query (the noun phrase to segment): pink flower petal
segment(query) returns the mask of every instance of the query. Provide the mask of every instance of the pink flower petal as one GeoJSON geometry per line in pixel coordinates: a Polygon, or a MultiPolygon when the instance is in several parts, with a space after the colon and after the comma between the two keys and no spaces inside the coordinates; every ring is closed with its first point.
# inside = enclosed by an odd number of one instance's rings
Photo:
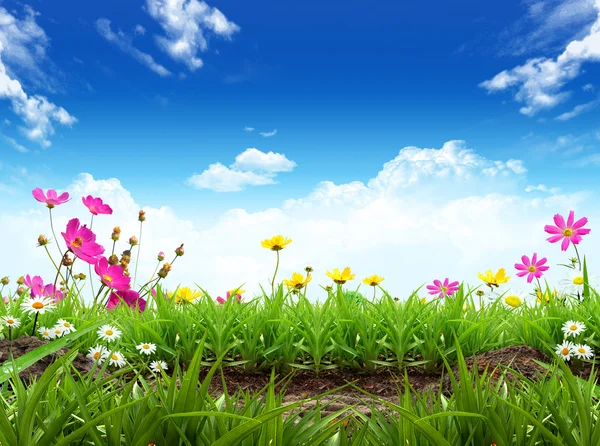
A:
{"type": "Polygon", "coordinates": [[[589,220],[585,217],[584,217],[580,219],[571,226],[572,229],[575,230],[580,228],[585,225],[588,221],[589,220]]]}
{"type": "Polygon", "coordinates": [[[554,221],[557,227],[563,230],[565,229],[565,222],[563,217],[559,214],[555,214],[554,219],[554,221]]]}
{"type": "Polygon", "coordinates": [[[567,226],[568,228],[572,228],[574,221],[574,212],[572,209],[569,213],[569,214],[567,222],[567,226]]]}
{"type": "Polygon", "coordinates": [[[565,237],[561,244],[561,249],[562,251],[566,251],[567,250],[570,243],[570,239],[569,237],[565,237]]]}
{"type": "Polygon", "coordinates": [[[564,235],[560,234],[562,235],[555,235],[551,237],[547,238],[547,241],[551,243],[554,243],[559,241],[564,238],[564,235]]]}
{"type": "Polygon", "coordinates": [[[563,232],[558,227],[549,225],[546,225],[544,228],[545,232],[549,233],[550,234],[561,234],[561,236],[563,232]]]}

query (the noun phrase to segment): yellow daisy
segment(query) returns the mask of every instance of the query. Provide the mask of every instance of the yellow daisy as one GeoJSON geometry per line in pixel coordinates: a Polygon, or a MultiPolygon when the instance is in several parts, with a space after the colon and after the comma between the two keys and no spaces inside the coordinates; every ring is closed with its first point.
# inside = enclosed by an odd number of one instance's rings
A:
{"type": "MultiPolygon", "coordinates": [[[[202,291],[192,290],[188,287],[182,287],[177,290],[177,294],[175,296],[175,302],[178,303],[184,301],[192,303],[202,296],[202,291]]],[[[171,292],[166,294],[169,299],[173,297],[175,293],[171,292]]]]}
{"type": "Polygon", "coordinates": [[[281,235],[276,235],[270,239],[266,239],[261,242],[262,247],[269,249],[273,251],[277,251],[281,250],[291,243],[293,239],[290,239],[281,235]]]}
{"type": "Polygon", "coordinates": [[[331,278],[332,278],[334,282],[339,284],[343,284],[347,281],[354,279],[355,275],[354,273],[351,273],[350,267],[346,267],[340,274],[339,268],[335,268],[332,272],[326,270],[326,275],[331,278]]]}
{"type": "Polygon", "coordinates": [[[501,284],[509,282],[510,276],[506,276],[505,268],[502,268],[494,275],[491,270],[487,270],[485,275],[478,273],[478,278],[485,282],[490,288],[493,286],[497,287],[501,284]]]}
{"type": "Polygon", "coordinates": [[[374,287],[378,285],[385,280],[383,277],[380,277],[376,275],[372,275],[372,276],[365,278],[363,281],[364,284],[369,285],[374,287]]]}
{"type": "Polygon", "coordinates": [[[312,278],[309,273],[305,280],[304,277],[301,273],[293,272],[291,280],[285,279],[284,280],[285,285],[289,287],[289,288],[293,288],[299,290],[306,286],[310,282],[312,278]]]}

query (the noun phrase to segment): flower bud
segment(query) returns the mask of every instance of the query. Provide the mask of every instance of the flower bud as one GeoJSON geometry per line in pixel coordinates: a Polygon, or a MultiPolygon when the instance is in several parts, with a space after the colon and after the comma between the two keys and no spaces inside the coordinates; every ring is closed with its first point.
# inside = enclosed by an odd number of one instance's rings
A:
{"type": "Polygon", "coordinates": [[[66,253],[63,258],[62,263],[62,265],[66,266],[70,266],[73,264],[74,260],[69,257],[68,253],[66,253]]]}
{"type": "Polygon", "coordinates": [[[0,283],[3,285],[8,285],[10,282],[9,277],[7,276],[4,277],[3,276],[1,280],[0,278],[0,283]]]}
{"type": "Polygon", "coordinates": [[[133,236],[129,238],[129,243],[131,246],[135,246],[138,245],[138,240],[136,236],[133,236]]]}
{"type": "Polygon", "coordinates": [[[162,252],[159,252],[157,258],[159,262],[164,260],[165,256],[164,252],[160,251],[162,252]]]}
{"type": "Polygon", "coordinates": [[[310,266],[306,266],[305,269],[306,272],[309,273],[313,272],[313,268],[310,266]]]}
{"type": "Polygon", "coordinates": [[[120,237],[121,230],[119,226],[117,226],[113,228],[113,231],[111,237],[113,241],[118,241],[120,237]]]}
{"type": "Polygon", "coordinates": [[[49,243],[48,239],[44,235],[40,234],[38,238],[38,246],[43,246],[49,243]]]}
{"type": "Polygon", "coordinates": [[[17,295],[21,296],[22,295],[24,294],[26,289],[24,287],[20,286],[21,287],[18,287],[16,291],[17,295]]]}
{"type": "Polygon", "coordinates": [[[477,296],[481,297],[486,293],[482,290],[477,290],[476,293],[477,296]]]}
{"type": "Polygon", "coordinates": [[[181,247],[176,248],[175,252],[177,256],[183,256],[184,254],[184,247],[183,249],[184,244],[183,243],[179,246],[181,247]]]}
{"type": "Polygon", "coordinates": [[[74,276],[74,278],[81,280],[85,280],[86,279],[86,275],[83,273],[79,273],[74,276]]]}
{"type": "Polygon", "coordinates": [[[145,221],[145,211],[141,210],[140,209],[139,214],[138,220],[141,222],[145,221]]]}
{"type": "Polygon", "coordinates": [[[17,280],[16,283],[20,285],[23,285],[24,283],[24,276],[20,276],[17,280]]]}
{"type": "Polygon", "coordinates": [[[166,262],[165,262],[158,273],[158,276],[162,278],[166,278],[172,267],[170,266],[172,265],[166,262]]]}
{"type": "Polygon", "coordinates": [[[119,261],[117,254],[112,254],[109,258],[108,261],[109,265],[114,265],[120,262],[119,261]]]}

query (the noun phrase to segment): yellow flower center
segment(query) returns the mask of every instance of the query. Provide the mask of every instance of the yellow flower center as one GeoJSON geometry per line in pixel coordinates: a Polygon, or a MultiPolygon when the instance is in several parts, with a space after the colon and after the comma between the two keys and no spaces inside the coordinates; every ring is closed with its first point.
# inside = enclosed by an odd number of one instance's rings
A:
{"type": "Polygon", "coordinates": [[[64,327],[68,328],[72,328],[71,327],[70,323],[66,322],[63,323],[64,327]]]}
{"type": "Polygon", "coordinates": [[[39,310],[44,308],[44,304],[41,302],[35,302],[32,304],[32,308],[39,310]]]}
{"type": "Polygon", "coordinates": [[[536,267],[533,265],[531,265],[528,269],[529,272],[534,272],[536,271],[536,267]]]}
{"type": "Polygon", "coordinates": [[[10,325],[14,324],[14,320],[13,319],[9,319],[5,322],[8,322],[6,323],[10,325]]]}
{"type": "Polygon", "coordinates": [[[77,236],[72,242],[72,245],[77,248],[81,248],[82,244],[83,246],[83,241],[81,237],[77,236]]]}
{"type": "Polygon", "coordinates": [[[143,347],[143,349],[150,349],[150,346],[148,344],[144,344],[143,347]]]}
{"type": "Polygon", "coordinates": [[[111,336],[115,333],[111,330],[109,329],[105,331],[105,333],[107,336],[111,336]]]}
{"type": "Polygon", "coordinates": [[[162,366],[160,364],[156,364],[156,369],[162,369],[162,366]]]}
{"type": "Polygon", "coordinates": [[[100,354],[101,353],[97,351],[97,352],[94,353],[93,357],[96,361],[99,358],[100,354]]]}
{"type": "Polygon", "coordinates": [[[521,300],[518,296],[514,295],[513,295],[506,297],[505,301],[508,305],[515,308],[521,305],[521,300]]]}
{"type": "Polygon", "coordinates": [[[578,327],[576,325],[572,325],[569,327],[571,331],[576,331],[578,327]]]}
{"type": "Polygon", "coordinates": [[[104,275],[103,278],[103,280],[108,282],[111,283],[112,283],[113,279],[108,275],[104,275]]]}
{"type": "Polygon", "coordinates": [[[561,351],[562,355],[567,356],[569,352],[569,349],[565,347],[563,347],[563,349],[561,351]]]}
{"type": "Polygon", "coordinates": [[[447,287],[441,286],[440,289],[442,292],[446,292],[448,289],[447,287]]]}
{"type": "Polygon", "coordinates": [[[586,351],[583,347],[579,347],[578,350],[578,352],[582,354],[586,352],[586,351]]]}
{"type": "Polygon", "coordinates": [[[573,234],[573,230],[571,229],[566,229],[563,231],[563,235],[567,237],[572,236],[573,234]]]}
{"type": "Polygon", "coordinates": [[[578,285],[583,285],[584,281],[584,278],[582,276],[578,276],[573,279],[573,284],[578,285]]]}
{"type": "Polygon", "coordinates": [[[60,335],[62,333],[60,329],[56,329],[55,332],[56,335],[60,335]]]}
{"type": "Polygon", "coordinates": [[[92,212],[96,210],[96,208],[93,204],[93,207],[92,205],[90,209],[92,212]]]}
{"type": "Polygon", "coordinates": [[[119,358],[116,354],[112,354],[111,357],[111,358],[113,361],[117,361],[119,358]]]}

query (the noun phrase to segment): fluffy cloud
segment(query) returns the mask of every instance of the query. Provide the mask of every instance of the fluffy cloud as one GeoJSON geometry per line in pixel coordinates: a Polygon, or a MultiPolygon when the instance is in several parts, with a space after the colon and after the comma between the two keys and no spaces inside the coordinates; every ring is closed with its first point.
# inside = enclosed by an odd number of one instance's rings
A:
{"type": "Polygon", "coordinates": [[[235,163],[228,167],[220,163],[211,164],[208,169],[200,174],[195,174],[186,180],[187,184],[196,188],[209,189],[219,192],[230,192],[241,191],[248,187],[277,184],[274,178],[278,172],[291,172],[297,164],[293,161],[289,160],[282,154],[271,152],[266,153],[254,148],[250,148],[236,156],[235,163]]]}
{"type": "MultiPolygon", "coordinates": [[[[585,215],[590,219],[590,228],[600,219],[598,196],[584,191],[559,195],[552,192],[547,197],[530,197],[519,194],[489,192],[480,188],[482,179],[491,190],[504,188],[506,181],[518,186],[521,174],[502,175],[509,167],[500,168],[495,176],[481,171],[481,166],[496,166],[496,162],[472,152],[447,148],[457,143],[448,143],[441,149],[406,148],[400,151],[401,162],[391,161],[366,185],[358,181],[340,185],[324,181],[307,197],[286,202],[284,206],[251,213],[243,209],[232,209],[224,213],[214,225],[176,215],[168,206],[147,207],[138,273],[138,283],[147,279],[155,269],[157,251],[171,253],[181,242],[185,243],[186,254],[177,260],[165,283],[172,290],[180,283],[192,286],[196,282],[215,297],[243,283],[249,295],[260,292],[259,284],[266,286],[274,268],[275,255],[260,246],[260,240],[281,233],[294,240],[281,254],[279,280],[311,264],[315,271],[308,293],[312,299],[323,298],[324,292],[317,286],[331,283],[324,271],[351,266],[358,279],[347,284],[354,290],[361,278],[376,273],[387,277],[384,286],[395,296],[407,296],[415,288],[436,278],[468,281],[472,286],[478,284],[477,273],[489,269],[508,268],[512,288],[530,291],[531,287],[514,275],[513,265],[523,255],[535,252],[549,258],[548,278],[552,284],[567,270],[554,266],[573,254],[561,252],[559,246],[547,243],[543,227],[552,222],[553,213],[567,214],[572,208],[578,217],[585,215]],[[410,164],[420,173],[415,180],[404,175],[410,164]],[[461,179],[465,186],[459,194],[455,187],[461,179]],[[439,169],[448,169],[448,174],[436,176],[439,169]],[[432,180],[436,188],[424,193],[432,180]],[[438,169],[427,166],[434,159],[438,169]],[[396,176],[395,167],[402,173],[396,176]]],[[[0,271],[14,279],[23,273],[40,274],[47,280],[53,279],[52,266],[43,250],[34,247],[38,234],[50,231],[45,208],[31,198],[17,214],[1,213],[0,220],[2,246],[12,255],[0,257],[0,271]]],[[[94,229],[101,243],[108,245],[112,226],[121,225],[123,240],[138,233],[137,210],[141,208],[117,179],[95,180],[90,174],[82,174],[66,187],[75,199],[53,210],[57,231],[65,226],[69,218],[80,217],[85,224],[91,217],[78,198],[84,195],[100,196],[115,210],[113,215],[94,219],[94,229]]],[[[579,246],[583,253],[598,252],[600,244],[592,231],[579,246]]],[[[126,248],[125,243],[118,243],[117,253],[126,248]]],[[[75,270],[88,274],[86,267],[75,270]]],[[[51,253],[57,255],[56,248],[51,246],[51,253]]],[[[497,161],[506,167],[509,161],[497,161]]]]}
{"type": "Polygon", "coordinates": [[[139,50],[133,46],[131,39],[120,30],[116,34],[111,28],[111,21],[105,18],[101,18],[96,21],[96,28],[98,32],[103,38],[117,46],[120,50],[136,59],[140,63],[144,65],[162,77],[170,76],[172,73],[166,68],[155,61],[152,56],[139,50]]]}
{"type": "Polygon", "coordinates": [[[525,192],[539,191],[543,192],[547,192],[552,194],[556,194],[560,192],[560,188],[555,187],[553,188],[549,188],[545,185],[543,184],[539,184],[536,186],[528,186],[525,188],[525,192]]]}
{"type": "Polygon", "coordinates": [[[571,111],[563,113],[555,118],[556,120],[563,121],[569,120],[580,115],[581,114],[592,110],[597,107],[600,103],[600,99],[596,99],[587,103],[578,105],[574,107],[571,111]]]}
{"type": "Polygon", "coordinates": [[[264,137],[271,137],[277,134],[277,130],[276,129],[270,132],[260,132],[260,135],[264,137]]]}
{"type": "Polygon", "coordinates": [[[560,55],[555,58],[540,57],[528,60],[525,64],[516,67],[510,70],[505,70],[488,80],[483,82],[479,85],[492,93],[510,88],[516,88],[515,100],[526,104],[519,110],[523,115],[533,116],[542,110],[552,108],[568,98],[569,92],[560,91],[566,83],[579,76],[583,63],[596,61],[600,61],[600,0],[595,0],[597,18],[587,34],[580,39],[571,41],[560,55]]]}
{"type": "Polygon", "coordinates": [[[251,132],[255,130],[254,128],[246,126],[245,128],[244,126],[244,131],[249,132],[251,132]]]}
{"type": "Polygon", "coordinates": [[[228,20],[219,9],[210,6],[203,1],[193,0],[146,0],[146,11],[158,22],[165,32],[165,36],[157,36],[156,40],[159,46],[174,60],[184,63],[190,71],[194,71],[202,67],[203,61],[198,57],[198,53],[206,51],[208,47],[205,35],[207,31],[228,39],[240,29],[238,25],[228,20]]]}

